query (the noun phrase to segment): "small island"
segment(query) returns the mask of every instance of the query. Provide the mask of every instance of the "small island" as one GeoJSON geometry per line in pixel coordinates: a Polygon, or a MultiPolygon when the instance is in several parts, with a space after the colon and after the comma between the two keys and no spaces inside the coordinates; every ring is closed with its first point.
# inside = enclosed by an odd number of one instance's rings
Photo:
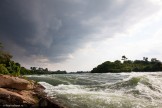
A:
{"type": "Polygon", "coordinates": [[[131,61],[133,60],[128,60],[126,56],[122,56],[122,58],[123,62],[122,62],[119,60],[113,61],[115,62],[107,61],[101,64],[94,68],[93,69],[91,72],[92,73],[113,73],[128,72],[151,72],[162,71],[162,63],[161,61],[156,59],[157,58],[152,58],[150,62],[148,59],[148,57],[143,57],[143,60],[137,60],[131,61]]]}

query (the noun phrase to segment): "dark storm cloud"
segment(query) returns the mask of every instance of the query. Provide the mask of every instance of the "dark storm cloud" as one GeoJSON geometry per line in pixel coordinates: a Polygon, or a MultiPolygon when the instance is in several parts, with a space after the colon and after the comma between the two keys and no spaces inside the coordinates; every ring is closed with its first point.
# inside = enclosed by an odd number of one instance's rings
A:
{"type": "MultiPolygon", "coordinates": [[[[0,37],[1,41],[5,44],[7,50],[13,53],[14,56],[19,60],[26,60],[22,57],[39,57],[39,56],[47,58],[53,62],[59,62],[68,59],[70,53],[72,53],[84,44],[90,41],[103,39],[113,37],[116,32],[120,32],[127,28],[131,24],[137,22],[140,18],[144,16],[152,10],[152,8],[143,10],[139,13],[141,8],[134,9],[133,4],[145,6],[145,1],[143,0],[139,3],[134,0],[117,0],[0,0],[0,37]],[[101,37],[99,34],[101,29],[107,27],[108,33],[106,36],[101,37]],[[99,35],[93,35],[97,33],[99,35]]],[[[147,2],[146,5],[151,6],[147,2]]]]}

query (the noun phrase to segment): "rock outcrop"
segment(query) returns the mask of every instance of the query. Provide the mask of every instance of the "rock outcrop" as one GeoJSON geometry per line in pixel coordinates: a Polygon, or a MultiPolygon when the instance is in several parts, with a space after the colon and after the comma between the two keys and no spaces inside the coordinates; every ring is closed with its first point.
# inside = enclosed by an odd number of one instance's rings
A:
{"type": "Polygon", "coordinates": [[[8,75],[0,75],[0,81],[1,79],[0,83],[0,87],[4,88],[8,88],[20,90],[27,90],[34,89],[34,82],[33,81],[29,81],[21,78],[8,75]]]}
{"type": "Polygon", "coordinates": [[[55,101],[48,98],[44,92],[44,87],[38,84],[33,81],[24,79],[25,78],[16,77],[9,75],[0,75],[0,107],[40,107],[57,108],[65,108],[60,103],[56,102],[55,101]]]}
{"type": "Polygon", "coordinates": [[[10,89],[8,89],[0,88],[0,104],[4,104],[2,105],[6,104],[10,105],[14,104],[19,105],[30,105],[38,103],[38,98],[37,100],[34,96],[34,92],[30,91],[18,91],[10,89]]]}

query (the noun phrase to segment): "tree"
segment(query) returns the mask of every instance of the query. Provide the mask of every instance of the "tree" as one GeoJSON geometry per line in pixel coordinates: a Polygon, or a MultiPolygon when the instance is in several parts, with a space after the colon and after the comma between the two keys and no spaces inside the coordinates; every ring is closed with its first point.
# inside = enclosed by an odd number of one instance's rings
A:
{"type": "Polygon", "coordinates": [[[47,72],[48,72],[48,68],[45,68],[44,71],[47,72]]]}
{"type": "Polygon", "coordinates": [[[151,62],[157,62],[159,61],[155,58],[153,58],[152,57],[151,62]]]}
{"type": "Polygon", "coordinates": [[[143,60],[146,62],[148,62],[148,57],[143,57],[143,60]]]}
{"type": "Polygon", "coordinates": [[[12,57],[13,56],[8,53],[1,50],[0,51],[0,63],[5,64],[9,62],[11,59],[12,57]]]}
{"type": "Polygon", "coordinates": [[[125,62],[128,58],[124,55],[122,57],[123,62],[124,60],[125,62]]]}
{"type": "MultiPolygon", "coordinates": [[[[129,72],[133,71],[138,72],[147,72],[162,71],[162,63],[161,61],[156,59],[156,58],[151,59],[151,61],[148,61],[148,58],[146,57],[145,56],[144,60],[134,60],[136,61],[127,60],[122,63],[118,60],[117,60],[113,62],[108,61],[101,64],[94,68],[93,69],[91,72],[92,73],[103,73],[112,72],[110,73],[119,72],[129,72]]],[[[122,57],[124,61],[126,57],[124,55],[123,57],[122,57]]]]}
{"type": "Polygon", "coordinates": [[[31,69],[30,67],[31,71],[36,71],[38,69],[35,67],[31,67],[31,69]]]}
{"type": "Polygon", "coordinates": [[[9,74],[9,72],[7,68],[6,68],[4,64],[0,64],[0,74],[9,74]]]}
{"type": "Polygon", "coordinates": [[[115,63],[117,64],[121,64],[121,61],[120,60],[116,60],[115,63]]]}
{"type": "Polygon", "coordinates": [[[10,59],[12,59],[12,55],[8,53],[2,49],[3,47],[1,42],[0,45],[0,73],[5,74],[9,74],[17,76],[21,75],[19,74],[22,73],[26,74],[23,72],[27,72],[25,69],[24,67],[22,71],[21,69],[21,65],[20,64],[15,62],[10,59]]]}
{"type": "Polygon", "coordinates": [[[28,74],[32,74],[30,73],[32,72],[24,67],[21,67],[20,74],[24,75],[28,74]]]}
{"type": "Polygon", "coordinates": [[[20,64],[13,62],[15,61],[11,61],[10,60],[9,65],[7,68],[10,74],[17,76],[21,75],[20,74],[20,70],[21,70],[20,64]]]}

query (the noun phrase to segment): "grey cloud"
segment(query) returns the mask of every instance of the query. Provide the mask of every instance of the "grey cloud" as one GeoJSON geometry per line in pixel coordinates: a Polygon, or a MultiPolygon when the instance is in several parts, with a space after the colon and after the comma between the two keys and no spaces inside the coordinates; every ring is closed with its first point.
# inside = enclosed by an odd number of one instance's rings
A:
{"type": "Polygon", "coordinates": [[[137,1],[135,0],[0,0],[0,38],[5,45],[6,45],[6,49],[13,53],[13,54],[18,61],[24,62],[25,57],[40,56],[40,55],[50,60],[50,62],[60,62],[68,59],[68,55],[73,52],[86,43],[91,41],[100,40],[107,38],[113,37],[115,33],[123,32],[132,25],[153,13],[158,10],[157,6],[146,0],[137,1]],[[92,34],[100,34],[101,29],[107,27],[108,29],[106,37],[103,37],[99,35],[96,37],[92,34]],[[12,46],[19,46],[17,48],[12,46]]]}

